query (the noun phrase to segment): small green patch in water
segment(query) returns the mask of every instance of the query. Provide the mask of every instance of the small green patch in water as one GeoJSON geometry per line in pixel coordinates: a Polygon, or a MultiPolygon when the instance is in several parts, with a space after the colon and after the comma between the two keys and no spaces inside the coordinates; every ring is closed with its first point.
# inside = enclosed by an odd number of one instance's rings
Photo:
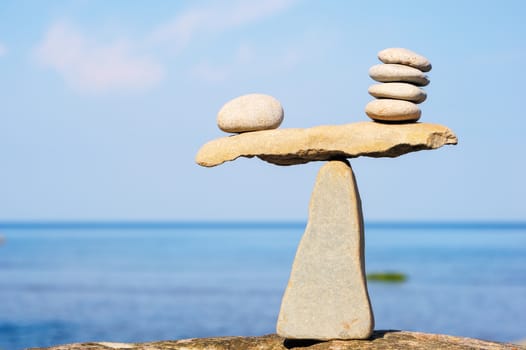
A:
{"type": "Polygon", "coordinates": [[[367,274],[367,280],[370,281],[378,282],[393,283],[401,283],[406,281],[408,277],[404,274],[399,272],[378,272],[376,273],[371,273],[367,274]]]}

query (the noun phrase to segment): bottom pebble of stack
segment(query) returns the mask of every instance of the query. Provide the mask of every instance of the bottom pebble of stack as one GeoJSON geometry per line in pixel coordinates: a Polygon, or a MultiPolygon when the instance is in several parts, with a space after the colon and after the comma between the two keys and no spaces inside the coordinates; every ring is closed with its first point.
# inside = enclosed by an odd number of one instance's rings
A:
{"type": "Polygon", "coordinates": [[[376,121],[387,122],[415,122],[421,117],[421,109],[415,104],[411,102],[401,100],[389,99],[378,99],[370,102],[366,105],[365,110],[366,114],[372,119],[376,121]]]}

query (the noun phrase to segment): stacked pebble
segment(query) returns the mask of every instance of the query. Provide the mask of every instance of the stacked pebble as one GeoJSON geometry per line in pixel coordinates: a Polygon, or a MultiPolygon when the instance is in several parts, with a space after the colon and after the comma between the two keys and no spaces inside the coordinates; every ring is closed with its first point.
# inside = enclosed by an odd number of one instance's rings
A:
{"type": "Polygon", "coordinates": [[[415,122],[420,118],[421,112],[420,108],[416,104],[424,102],[427,96],[425,91],[419,87],[429,85],[429,78],[423,73],[430,71],[432,67],[430,62],[424,57],[407,49],[401,48],[389,48],[378,52],[378,58],[384,64],[379,64],[370,68],[369,73],[370,77],[380,83],[371,86],[368,90],[369,94],[377,98],[366,105],[365,111],[368,116],[375,121],[386,122],[415,122]]]}
{"type": "Polygon", "coordinates": [[[284,116],[283,108],[278,100],[271,96],[262,94],[248,94],[233,99],[226,103],[220,110],[217,117],[217,124],[220,129],[226,132],[233,133],[240,133],[254,131],[274,129],[279,127],[283,120],[284,116]]]}

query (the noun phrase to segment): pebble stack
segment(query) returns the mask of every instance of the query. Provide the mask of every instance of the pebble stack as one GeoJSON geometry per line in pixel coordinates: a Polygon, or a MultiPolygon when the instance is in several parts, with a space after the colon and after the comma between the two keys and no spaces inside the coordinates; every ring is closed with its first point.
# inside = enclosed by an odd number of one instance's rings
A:
{"type": "Polygon", "coordinates": [[[425,91],[421,87],[429,84],[429,79],[425,73],[430,71],[432,67],[428,59],[412,51],[402,48],[390,48],[382,50],[378,54],[378,58],[384,64],[377,64],[370,68],[369,73],[370,77],[381,83],[370,86],[368,90],[369,94],[377,98],[366,105],[365,111],[368,116],[375,121],[380,122],[392,122],[405,123],[417,121],[421,115],[421,111],[417,104],[424,102],[427,96],[425,91]]]}
{"type": "Polygon", "coordinates": [[[217,124],[220,129],[226,132],[233,133],[241,133],[255,131],[275,129],[281,125],[284,117],[284,112],[281,103],[275,98],[271,96],[263,94],[248,94],[233,99],[226,103],[220,110],[217,117],[217,124]]]}

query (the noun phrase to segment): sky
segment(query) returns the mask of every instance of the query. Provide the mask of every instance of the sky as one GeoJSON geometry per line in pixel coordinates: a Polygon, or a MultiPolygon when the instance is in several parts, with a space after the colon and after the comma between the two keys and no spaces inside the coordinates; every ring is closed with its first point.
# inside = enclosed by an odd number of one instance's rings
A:
{"type": "Polygon", "coordinates": [[[166,1],[83,0],[55,1],[1,0],[0,9],[0,220],[306,220],[311,191],[321,162],[285,167],[275,166],[256,159],[239,159],[211,169],[197,166],[193,157],[204,142],[227,135],[216,127],[216,114],[224,103],[237,96],[257,92],[271,95],[281,101],[286,115],[281,128],[351,123],[368,120],[363,108],[371,99],[366,88],[374,83],[368,76],[369,67],[378,63],[377,52],[388,47],[406,47],[427,57],[433,65],[420,121],[447,125],[457,134],[460,144],[431,151],[422,151],[395,158],[360,158],[351,160],[361,194],[365,220],[526,220],[526,184],[524,91],[526,51],[525,1],[376,1],[372,2],[288,0],[250,1],[166,1]]]}

